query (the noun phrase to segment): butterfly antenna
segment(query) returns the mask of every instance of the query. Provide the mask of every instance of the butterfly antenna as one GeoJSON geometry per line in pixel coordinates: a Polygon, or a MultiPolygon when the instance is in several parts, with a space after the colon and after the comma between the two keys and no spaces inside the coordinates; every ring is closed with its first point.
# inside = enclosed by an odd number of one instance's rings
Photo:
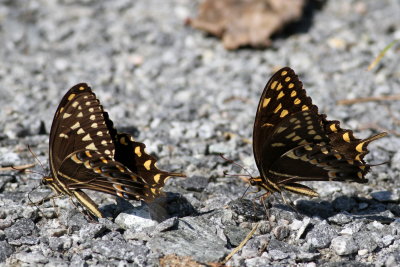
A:
{"type": "Polygon", "coordinates": [[[42,168],[43,170],[44,172],[45,170],[44,166],[38,158],[36,154],[34,153],[29,145],[27,145],[28,149],[35,159],[39,164],[42,168]]]}
{"type": "MultiPolygon", "coordinates": [[[[220,156],[220,157],[226,161],[237,166],[242,169],[248,174],[246,175],[244,176],[247,176],[252,177],[252,176],[248,170],[246,168],[232,160],[225,158],[222,153],[218,155],[220,156]]],[[[231,175],[234,176],[243,176],[245,175],[231,175]]],[[[226,174],[224,171],[224,175],[226,174]]]]}

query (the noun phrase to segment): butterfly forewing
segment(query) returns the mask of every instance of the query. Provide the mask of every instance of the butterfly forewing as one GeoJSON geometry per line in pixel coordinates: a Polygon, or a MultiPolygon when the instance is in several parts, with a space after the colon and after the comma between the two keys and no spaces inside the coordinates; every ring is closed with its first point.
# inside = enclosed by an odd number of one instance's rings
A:
{"type": "Polygon", "coordinates": [[[55,191],[73,196],[95,216],[100,217],[101,213],[95,204],[81,189],[87,189],[107,193],[129,199],[142,200],[152,200],[160,194],[167,176],[185,176],[181,174],[161,171],[155,167],[156,160],[144,152],[144,144],[134,141],[130,135],[118,133],[108,115],[103,109],[95,95],[87,85],[82,83],[72,87],[62,99],[54,117],[50,135],[50,164],[52,176],[43,178],[44,182],[50,185],[55,191]]]}
{"type": "Polygon", "coordinates": [[[354,137],[352,131],[340,128],[339,122],[326,120],[326,115],[318,113],[318,107],[312,104],[311,98],[307,96],[302,84],[292,69],[285,67],[274,74],[267,84],[263,92],[258,106],[253,133],[253,146],[255,159],[262,179],[263,187],[270,191],[279,191],[283,189],[307,195],[317,195],[313,190],[294,182],[307,181],[322,181],[326,180],[366,182],[365,175],[371,167],[363,161],[363,157],[368,153],[367,146],[370,142],[386,135],[386,133],[382,133],[367,139],[361,140],[354,137]]]}

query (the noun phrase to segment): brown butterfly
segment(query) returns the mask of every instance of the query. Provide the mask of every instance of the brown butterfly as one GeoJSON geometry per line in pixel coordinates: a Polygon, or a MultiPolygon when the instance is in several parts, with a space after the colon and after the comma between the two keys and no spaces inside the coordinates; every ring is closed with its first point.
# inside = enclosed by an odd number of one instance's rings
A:
{"type": "Polygon", "coordinates": [[[49,152],[51,176],[42,178],[43,183],[48,185],[58,194],[68,195],[74,198],[93,215],[97,217],[103,217],[96,204],[82,189],[87,189],[106,193],[127,199],[151,201],[162,193],[161,189],[164,185],[167,178],[171,176],[185,177],[185,174],[161,171],[156,166],[156,159],[145,152],[145,144],[134,141],[133,137],[126,133],[118,133],[114,127],[112,122],[88,84],[80,83],[71,88],[62,99],[55,114],[50,133],[49,152]]]}
{"type": "Polygon", "coordinates": [[[263,198],[275,192],[280,192],[284,190],[312,197],[318,196],[317,192],[310,188],[299,183],[303,181],[349,181],[363,183],[368,181],[365,176],[371,167],[363,159],[368,152],[367,145],[371,142],[387,135],[384,132],[362,140],[355,138],[351,130],[340,128],[338,121],[330,121],[326,119],[326,115],[318,113],[318,109],[307,95],[302,83],[292,69],[285,67],[274,74],[268,82],[262,94],[258,107],[255,120],[253,134],[253,148],[255,160],[261,176],[249,179],[251,184],[267,191],[263,198]]]}

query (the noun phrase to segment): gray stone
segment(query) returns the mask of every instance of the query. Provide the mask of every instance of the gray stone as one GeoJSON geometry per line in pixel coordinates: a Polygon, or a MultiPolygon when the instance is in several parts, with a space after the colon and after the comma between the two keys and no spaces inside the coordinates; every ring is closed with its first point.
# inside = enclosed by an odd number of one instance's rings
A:
{"type": "Polygon", "coordinates": [[[238,246],[245,238],[247,235],[251,230],[252,229],[246,229],[233,225],[229,225],[225,227],[223,231],[227,238],[230,244],[234,247],[238,246]]]}
{"type": "Polygon", "coordinates": [[[24,263],[35,265],[36,264],[44,264],[49,262],[48,258],[43,255],[42,253],[36,251],[34,252],[22,252],[15,254],[16,259],[24,263]]]}
{"type": "Polygon", "coordinates": [[[332,222],[336,224],[343,225],[347,224],[353,220],[352,216],[350,214],[346,213],[339,213],[329,218],[328,219],[329,222],[332,222]]]}
{"type": "Polygon", "coordinates": [[[345,255],[349,255],[354,253],[357,252],[358,248],[355,242],[351,236],[339,236],[332,239],[330,248],[338,255],[342,256],[345,255]]]}
{"type": "Polygon", "coordinates": [[[326,221],[324,221],[314,226],[312,230],[306,235],[306,240],[312,247],[317,248],[325,248],[329,246],[331,242],[332,239],[337,236],[337,230],[333,227],[329,225],[326,221]]]}
{"type": "Polygon", "coordinates": [[[22,218],[24,219],[20,219],[14,223],[11,227],[5,229],[4,232],[8,240],[16,240],[22,237],[23,236],[28,236],[33,234],[37,232],[37,229],[34,222],[30,219],[28,219],[22,218]]]}
{"type": "Polygon", "coordinates": [[[4,262],[14,251],[14,248],[5,241],[0,241],[0,262],[4,262]]]}
{"type": "Polygon", "coordinates": [[[340,196],[333,201],[333,206],[336,210],[343,211],[350,211],[356,206],[356,202],[353,198],[345,196],[340,196]]]}
{"type": "Polygon", "coordinates": [[[157,221],[152,220],[151,217],[149,210],[147,205],[143,205],[143,206],[129,210],[123,212],[119,214],[115,220],[116,225],[117,224],[124,229],[130,229],[139,232],[146,228],[149,228],[154,226],[158,224],[157,221]]]}
{"type": "Polygon", "coordinates": [[[379,191],[371,193],[371,196],[378,201],[383,202],[398,202],[400,199],[400,190],[396,189],[392,190],[394,191],[379,191]]]}
{"type": "Polygon", "coordinates": [[[107,230],[106,226],[102,224],[92,223],[87,223],[89,224],[85,224],[79,231],[79,234],[80,238],[84,240],[96,238],[98,237],[107,230]]]}
{"type": "Polygon", "coordinates": [[[283,226],[279,226],[275,227],[272,231],[277,240],[282,240],[287,237],[290,233],[288,226],[284,225],[283,226]]]}
{"type": "Polygon", "coordinates": [[[289,257],[289,254],[281,251],[279,250],[270,250],[269,252],[268,250],[268,255],[274,260],[281,260],[285,259],[289,257]]]}
{"type": "Polygon", "coordinates": [[[182,256],[190,256],[194,259],[201,262],[208,262],[219,261],[223,259],[227,252],[226,246],[226,242],[219,238],[215,233],[217,232],[216,225],[210,224],[210,222],[201,216],[195,217],[185,217],[184,219],[180,219],[178,229],[171,231],[158,233],[146,244],[154,253],[162,253],[165,255],[173,253],[182,256]]]}
{"type": "Polygon", "coordinates": [[[177,227],[179,222],[179,218],[177,217],[173,217],[164,221],[157,225],[156,226],[154,229],[153,234],[156,233],[168,231],[173,229],[177,227]]]}
{"type": "Polygon", "coordinates": [[[128,243],[121,241],[99,240],[101,241],[94,241],[92,246],[93,252],[97,253],[105,257],[110,258],[121,260],[127,260],[133,262],[137,264],[142,265],[146,263],[146,259],[149,252],[148,248],[144,246],[136,245],[132,245],[128,243]]]}
{"type": "Polygon", "coordinates": [[[376,233],[368,231],[365,232],[361,232],[355,233],[352,237],[359,249],[367,249],[369,253],[370,252],[374,251],[378,246],[381,242],[381,236],[376,233]]]}
{"type": "Polygon", "coordinates": [[[183,188],[189,191],[202,192],[207,186],[209,181],[208,178],[201,176],[191,176],[193,177],[189,177],[183,180],[180,184],[183,188]]]}

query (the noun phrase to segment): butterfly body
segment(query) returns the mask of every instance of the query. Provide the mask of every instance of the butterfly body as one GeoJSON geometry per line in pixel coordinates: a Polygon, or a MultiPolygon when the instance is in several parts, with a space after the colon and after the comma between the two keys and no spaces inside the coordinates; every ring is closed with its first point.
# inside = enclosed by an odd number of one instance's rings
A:
{"type": "Polygon", "coordinates": [[[136,141],[129,134],[116,132],[112,122],[93,92],[85,83],[74,85],[66,94],[61,101],[54,117],[50,135],[49,152],[51,176],[42,178],[43,183],[51,187],[56,193],[67,195],[77,200],[93,215],[97,217],[103,217],[97,205],[83,190],[87,189],[110,194],[127,199],[151,201],[162,193],[161,189],[164,185],[167,178],[171,176],[185,176],[179,173],[172,173],[159,170],[156,166],[156,159],[145,152],[145,144],[136,141]]]}
{"type": "Polygon", "coordinates": [[[326,119],[326,115],[318,113],[318,107],[312,104],[311,98],[307,96],[302,84],[292,69],[285,67],[274,74],[267,84],[262,94],[258,107],[255,120],[253,134],[253,150],[257,166],[261,176],[249,179],[251,184],[266,190],[268,194],[285,190],[312,197],[318,196],[317,192],[310,188],[299,183],[305,181],[349,181],[363,183],[368,181],[365,176],[371,167],[362,159],[368,152],[367,145],[371,142],[386,135],[386,133],[381,133],[363,140],[355,138],[351,130],[340,128],[338,121],[330,121],[326,119]]]}

